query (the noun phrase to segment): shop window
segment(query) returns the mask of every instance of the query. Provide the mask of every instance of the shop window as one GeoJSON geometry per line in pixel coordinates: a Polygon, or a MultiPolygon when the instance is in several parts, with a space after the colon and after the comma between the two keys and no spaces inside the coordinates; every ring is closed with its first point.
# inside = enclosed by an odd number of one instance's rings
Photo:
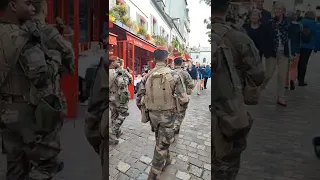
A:
{"type": "Polygon", "coordinates": [[[206,58],[203,58],[203,63],[206,63],[206,58]]]}

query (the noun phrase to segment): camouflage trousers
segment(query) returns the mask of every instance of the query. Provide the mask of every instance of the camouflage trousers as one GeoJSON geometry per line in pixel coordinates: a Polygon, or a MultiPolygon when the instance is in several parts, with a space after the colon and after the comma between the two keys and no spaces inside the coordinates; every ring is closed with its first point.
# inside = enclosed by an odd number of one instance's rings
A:
{"type": "Polygon", "coordinates": [[[109,155],[108,148],[109,144],[108,144],[109,142],[105,140],[103,141],[102,142],[100,146],[100,156],[102,171],[102,180],[108,180],[109,178],[108,167],[109,169],[109,161],[108,163],[109,155]]]}
{"type": "Polygon", "coordinates": [[[180,112],[175,115],[177,116],[174,124],[174,129],[180,130],[180,127],[184,119],[186,114],[186,110],[184,110],[180,112]]]}
{"type": "Polygon", "coordinates": [[[154,154],[152,162],[152,166],[150,172],[151,173],[156,174],[156,175],[158,179],[160,175],[167,163],[170,162],[170,156],[169,149],[170,145],[174,140],[174,130],[173,130],[175,119],[176,117],[174,113],[169,111],[163,112],[158,111],[160,112],[153,111],[155,112],[149,112],[150,121],[153,128],[155,130],[156,144],[154,151],[154,154]]]}
{"type": "Polygon", "coordinates": [[[7,169],[6,180],[23,180],[27,177],[33,180],[46,180],[52,178],[58,170],[57,171],[60,162],[57,157],[61,150],[60,145],[59,136],[51,134],[47,135],[43,140],[35,145],[35,147],[31,147],[23,142],[21,137],[18,133],[5,130],[3,133],[3,140],[4,148],[6,152],[7,160],[7,169]]]}
{"type": "Polygon", "coordinates": [[[245,149],[246,145],[246,140],[244,137],[243,139],[236,141],[232,142],[232,149],[223,157],[218,158],[214,157],[213,156],[212,163],[213,168],[212,171],[212,176],[213,180],[236,180],[236,179],[240,166],[241,152],[245,149]]]}
{"type": "Polygon", "coordinates": [[[6,121],[7,128],[2,131],[3,139],[3,147],[6,153],[7,167],[6,180],[24,180],[28,178],[31,180],[42,180],[51,179],[55,174],[58,171],[60,163],[57,158],[61,150],[60,147],[60,142],[58,134],[62,126],[58,127],[57,131],[47,134],[43,135],[37,135],[35,139],[30,142],[31,138],[26,138],[25,134],[22,134],[20,128],[17,129],[12,127],[18,127],[22,125],[24,120],[19,118],[25,118],[27,123],[34,120],[34,111],[32,111],[36,108],[31,105],[25,104],[17,104],[13,103],[5,110],[1,116],[1,119],[6,121]],[[28,145],[26,142],[26,139],[29,139],[28,145]]]}
{"type": "MultiPolygon", "coordinates": [[[[235,140],[229,141],[225,139],[224,134],[223,136],[219,129],[215,129],[215,131],[213,139],[213,149],[212,168],[213,166],[212,172],[212,176],[213,180],[236,180],[236,178],[238,174],[240,166],[241,154],[246,148],[247,146],[247,137],[249,130],[250,130],[253,123],[253,119],[251,117],[249,113],[248,114],[250,126],[246,135],[242,136],[235,140]]],[[[212,120],[214,121],[216,120],[215,116],[212,116],[212,120]]],[[[215,125],[212,127],[220,127],[215,125]]]]}
{"type": "Polygon", "coordinates": [[[127,116],[129,115],[128,110],[128,104],[112,103],[111,102],[109,103],[111,118],[111,135],[116,135],[120,133],[122,133],[121,132],[120,128],[127,116]]]}

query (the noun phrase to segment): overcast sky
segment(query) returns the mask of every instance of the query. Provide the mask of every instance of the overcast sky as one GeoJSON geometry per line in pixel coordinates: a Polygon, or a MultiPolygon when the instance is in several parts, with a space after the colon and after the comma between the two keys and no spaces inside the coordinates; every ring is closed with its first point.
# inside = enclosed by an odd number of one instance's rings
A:
{"type": "Polygon", "coordinates": [[[208,31],[206,28],[206,24],[203,23],[204,19],[208,18],[211,14],[211,10],[210,6],[209,6],[202,2],[203,3],[198,2],[201,0],[189,0],[188,3],[189,12],[190,20],[190,29],[191,31],[189,35],[189,45],[190,47],[197,46],[200,44],[200,46],[205,47],[211,47],[210,43],[208,41],[208,37],[206,33],[208,31]]]}

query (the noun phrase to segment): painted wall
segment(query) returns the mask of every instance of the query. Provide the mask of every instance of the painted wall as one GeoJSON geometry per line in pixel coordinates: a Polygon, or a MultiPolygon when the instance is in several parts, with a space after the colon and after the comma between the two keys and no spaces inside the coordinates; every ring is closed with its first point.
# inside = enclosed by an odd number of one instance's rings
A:
{"type": "Polygon", "coordinates": [[[196,63],[197,62],[198,62],[202,65],[205,64],[203,65],[207,65],[211,63],[211,51],[201,51],[197,52],[191,52],[190,55],[192,59],[192,61],[196,63]]]}

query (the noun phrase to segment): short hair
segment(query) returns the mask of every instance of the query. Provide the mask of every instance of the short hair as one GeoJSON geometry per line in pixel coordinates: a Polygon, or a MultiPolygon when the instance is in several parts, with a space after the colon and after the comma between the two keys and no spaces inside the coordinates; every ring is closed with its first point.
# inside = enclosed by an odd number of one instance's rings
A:
{"type": "Polygon", "coordinates": [[[168,56],[169,55],[168,51],[162,50],[158,50],[158,49],[154,51],[154,57],[156,61],[164,61],[168,56]]]}
{"type": "Polygon", "coordinates": [[[178,66],[181,66],[183,63],[183,59],[181,58],[175,58],[174,60],[174,64],[178,66]]]}
{"type": "Polygon", "coordinates": [[[214,13],[226,13],[228,11],[230,2],[228,1],[230,0],[214,0],[212,3],[211,8],[211,12],[214,13]]]}
{"type": "Polygon", "coordinates": [[[35,14],[39,14],[40,13],[42,8],[43,8],[44,3],[47,3],[47,0],[33,0],[32,3],[33,7],[34,5],[35,10],[35,14]]]}

